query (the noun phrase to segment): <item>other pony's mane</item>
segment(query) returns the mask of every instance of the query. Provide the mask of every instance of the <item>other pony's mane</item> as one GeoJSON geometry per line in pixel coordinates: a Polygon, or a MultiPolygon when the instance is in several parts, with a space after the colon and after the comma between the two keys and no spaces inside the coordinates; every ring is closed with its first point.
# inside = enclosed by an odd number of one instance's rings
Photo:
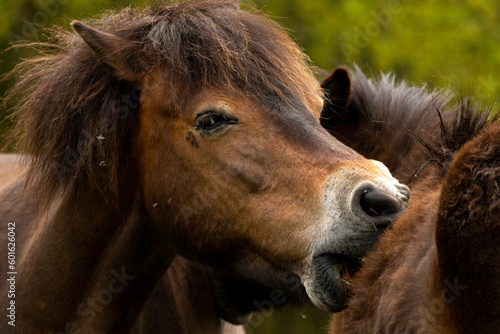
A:
{"type": "MultiPolygon", "coordinates": [[[[287,34],[273,22],[262,15],[254,15],[255,9],[239,10],[234,0],[210,1],[175,3],[141,10],[129,8],[119,12],[107,12],[99,19],[85,23],[103,32],[114,34],[129,42],[119,50],[138,76],[157,73],[157,82],[165,91],[172,110],[164,110],[173,114],[180,112],[197,92],[215,87],[251,98],[257,102],[272,101],[272,109],[281,110],[284,105],[303,103],[305,95],[320,94],[320,89],[313,75],[308,59],[287,34]]],[[[132,155],[130,143],[139,106],[140,82],[129,82],[117,77],[105,64],[100,62],[77,34],[56,28],[51,34],[51,42],[37,44],[41,56],[21,62],[11,73],[20,79],[8,94],[5,103],[15,104],[14,111],[17,121],[12,137],[18,139],[18,147],[26,156],[29,163],[28,182],[49,197],[60,187],[83,178],[106,193],[118,194],[119,173],[129,167],[127,157],[132,155]]]]}
{"type": "Polygon", "coordinates": [[[379,79],[367,78],[357,66],[352,73],[352,84],[351,99],[347,109],[338,111],[339,116],[330,127],[328,122],[324,125],[335,136],[365,156],[384,162],[396,177],[403,182],[410,183],[426,163],[437,163],[444,174],[456,151],[485,127],[495,116],[490,115],[490,108],[482,108],[468,98],[460,98],[456,104],[451,103],[452,95],[449,91],[435,90],[430,92],[424,87],[410,86],[404,81],[396,82],[394,74],[382,74],[379,79]]]}

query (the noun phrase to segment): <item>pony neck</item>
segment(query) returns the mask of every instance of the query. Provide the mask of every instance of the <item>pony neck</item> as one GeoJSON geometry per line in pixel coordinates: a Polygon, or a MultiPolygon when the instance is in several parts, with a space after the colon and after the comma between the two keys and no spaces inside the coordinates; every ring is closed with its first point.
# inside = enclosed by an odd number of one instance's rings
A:
{"type": "Polygon", "coordinates": [[[20,324],[25,327],[24,332],[55,330],[59,331],[104,332],[126,332],[131,328],[156,284],[168,267],[173,257],[167,246],[160,243],[153,223],[147,214],[137,187],[129,188],[126,197],[121,198],[118,206],[108,205],[107,196],[96,189],[81,185],[88,182],[83,181],[68,188],[39,223],[38,232],[25,251],[26,257],[19,262],[18,284],[20,292],[17,299],[20,324]]]}

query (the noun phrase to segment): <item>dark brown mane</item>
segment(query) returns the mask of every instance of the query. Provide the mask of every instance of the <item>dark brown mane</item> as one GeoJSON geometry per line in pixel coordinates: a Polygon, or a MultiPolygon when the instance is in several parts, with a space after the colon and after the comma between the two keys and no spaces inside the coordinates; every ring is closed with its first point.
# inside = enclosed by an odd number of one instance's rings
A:
{"type": "MultiPolygon", "coordinates": [[[[355,110],[360,122],[371,128],[364,130],[373,132],[377,136],[384,138],[384,142],[389,139],[393,140],[398,143],[400,152],[408,152],[413,146],[414,142],[413,138],[409,133],[415,134],[433,132],[436,124],[437,116],[436,110],[442,110],[449,100],[448,94],[436,91],[429,93],[424,87],[410,86],[405,82],[396,82],[393,74],[382,74],[378,80],[368,78],[357,68],[353,73],[352,98],[348,109],[355,110]],[[391,138],[385,138],[385,135],[390,133],[391,138]]],[[[366,140],[366,150],[382,150],[386,148],[375,140],[366,140]]]]}
{"type": "Polygon", "coordinates": [[[338,111],[339,117],[330,124],[323,124],[332,134],[365,156],[382,161],[402,182],[409,183],[424,163],[434,162],[441,166],[444,174],[456,151],[485,127],[494,116],[490,115],[490,109],[479,106],[468,98],[460,98],[457,104],[451,104],[452,96],[448,91],[428,91],[426,87],[410,86],[404,81],[396,82],[393,74],[382,74],[379,79],[367,78],[358,67],[352,72],[352,89],[350,102],[346,110],[338,111]]]}
{"type": "MultiPolygon", "coordinates": [[[[101,18],[86,23],[102,31],[115,34],[131,42],[127,50],[122,50],[125,60],[140,59],[132,64],[138,75],[156,71],[164,74],[161,83],[167,89],[173,112],[181,110],[195,93],[211,87],[229,89],[240,94],[244,91],[257,101],[271,101],[275,110],[284,104],[295,103],[311,93],[319,94],[319,88],[309,69],[307,57],[277,25],[261,17],[237,10],[235,1],[224,0],[220,1],[174,3],[141,10],[130,8],[119,13],[107,12],[101,18]]],[[[21,151],[28,154],[30,165],[29,182],[50,196],[59,187],[84,176],[103,191],[116,193],[119,185],[119,171],[128,167],[127,157],[132,154],[128,143],[132,135],[134,120],[139,109],[140,84],[118,80],[103,63],[98,62],[93,53],[76,34],[58,29],[51,33],[51,43],[37,45],[41,52],[38,58],[27,60],[16,67],[12,74],[19,77],[18,82],[9,93],[5,103],[15,104],[14,113],[18,121],[12,137],[17,139],[21,151]]]]}
{"type": "Polygon", "coordinates": [[[448,169],[449,164],[451,163],[459,149],[483,130],[489,124],[497,120],[499,117],[491,112],[491,108],[480,105],[470,98],[464,98],[461,96],[459,102],[447,110],[436,110],[439,120],[435,123],[439,129],[433,140],[427,142],[417,136],[417,140],[429,151],[433,160],[440,165],[444,174],[448,169]]]}

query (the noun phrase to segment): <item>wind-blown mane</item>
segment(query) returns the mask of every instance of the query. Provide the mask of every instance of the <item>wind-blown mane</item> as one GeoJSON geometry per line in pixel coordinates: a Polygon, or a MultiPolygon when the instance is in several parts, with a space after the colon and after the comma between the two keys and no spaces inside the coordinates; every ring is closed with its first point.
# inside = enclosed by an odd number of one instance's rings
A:
{"type": "MultiPolygon", "coordinates": [[[[167,99],[172,107],[171,113],[179,112],[195,93],[208,88],[219,87],[238,93],[244,91],[258,101],[268,101],[272,98],[278,109],[280,104],[296,103],[311,92],[318,94],[319,88],[307,64],[309,60],[284,32],[274,22],[233,8],[238,5],[233,1],[219,1],[175,3],[142,10],[130,8],[118,13],[108,12],[99,19],[86,22],[101,31],[114,34],[131,43],[120,52],[138,75],[156,72],[161,73],[161,84],[166,86],[167,99]]],[[[62,185],[83,177],[88,177],[89,181],[104,192],[118,193],[119,171],[129,168],[127,158],[134,154],[130,149],[129,142],[133,136],[134,121],[139,109],[140,83],[121,80],[114,75],[104,63],[100,63],[81,38],[74,33],[58,30],[52,32],[51,42],[38,44],[41,53],[38,58],[26,60],[15,68],[11,73],[20,79],[8,94],[5,103],[15,104],[14,111],[17,121],[12,137],[18,140],[19,149],[26,154],[30,165],[28,181],[49,197],[62,185]]]]}

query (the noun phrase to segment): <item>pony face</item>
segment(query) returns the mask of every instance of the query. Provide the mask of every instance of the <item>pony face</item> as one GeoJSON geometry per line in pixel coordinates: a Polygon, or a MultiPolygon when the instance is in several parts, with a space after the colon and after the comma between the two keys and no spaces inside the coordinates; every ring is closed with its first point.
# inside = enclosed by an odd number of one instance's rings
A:
{"type": "Polygon", "coordinates": [[[127,37],[123,30],[103,32],[76,22],[72,25],[96,57],[118,80],[132,83],[140,88],[140,99],[131,140],[131,155],[139,174],[139,186],[144,209],[167,248],[190,259],[232,271],[269,287],[286,287],[288,293],[304,294],[317,306],[330,311],[340,311],[346,298],[346,283],[359,261],[381,232],[407,205],[408,189],[398,183],[381,163],[365,159],[330,136],[320,125],[317,119],[322,106],[322,93],[298,47],[268,19],[228,6],[216,6],[209,11],[189,3],[176,5],[145,19],[148,25],[137,28],[127,37]],[[292,288],[283,283],[283,277],[294,277],[301,282],[292,288]]]}
{"type": "MultiPolygon", "coordinates": [[[[181,113],[168,112],[169,106],[161,87],[157,85],[151,90],[144,86],[142,94],[138,151],[141,163],[142,182],[146,208],[177,253],[194,260],[231,270],[269,286],[282,286],[283,277],[298,276],[308,296],[318,307],[332,311],[342,309],[345,299],[346,283],[362,257],[388,223],[405,208],[408,195],[407,190],[396,181],[381,163],[364,159],[326,133],[315,118],[321,105],[319,96],[312,96],[296,108],[278,111],[221,90],[211,90],[198,93],[181,113]],[[368,194],[380,193],[383,198],[377,208],[374,199],[368,206],[363,204],[368,194]]],[[[302,289],[297,288],[291,293],[300,294],[302,289]]]]}

